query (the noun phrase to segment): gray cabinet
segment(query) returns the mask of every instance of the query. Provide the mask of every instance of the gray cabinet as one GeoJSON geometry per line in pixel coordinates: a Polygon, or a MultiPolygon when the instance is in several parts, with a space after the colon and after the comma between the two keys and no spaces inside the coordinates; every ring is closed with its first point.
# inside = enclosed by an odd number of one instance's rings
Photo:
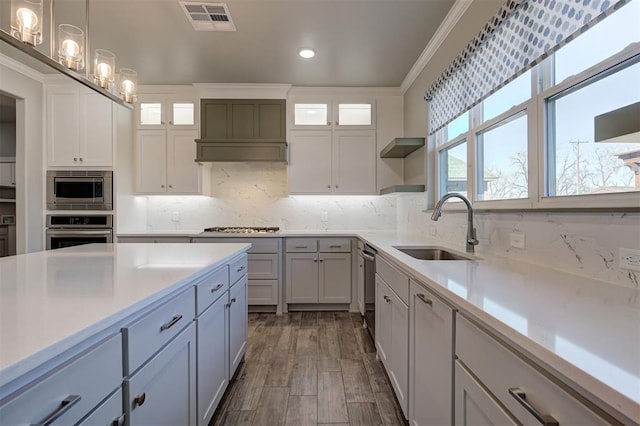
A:
{"type": "Polygon", "coordinates": [[[192,323],[185,329],[132,376],[126,379],[124,383],[125,399],[125,407],[129,425],[133,426],[140,425],[172,426],[177,425],[196,426],[196,373],[195,369],[196,353],[196,342],[195,327],[192,323]]]}
{"type": "Polygon", "coordinates": [[[210,141],[249,140],[256,140],[274,142],[284,142],[286,138],[286,101],[277,99],[264,99],[260,100],[244,99],[201,99],[201,139],[210,141]]]}
{"type": "Polygon", "coordinates": [[[417,282],[411,281],[410,286],[409,362],[410,423],[419,425],[438,424],[452,424],[453,397],[452,392],[453,362],[454,358],[453,345],[454,310],[417,282]]]}
{"type": "Polygon", "coordinates": [[[229,305],[228,303],[229,318],[229,380],[232,378],[244,356],[247,347],[248,329],[247,285],[247,277],[246,273],[229,289],[229,305]]]}
{"type": "Polygon", "coordinates": [[[287,303],[318,303],[343,304],[351,302],[351,241],[347,239],[328,238],[324,239],[302,238],[289,238],[286,242],[286,299],[287,303]]]}

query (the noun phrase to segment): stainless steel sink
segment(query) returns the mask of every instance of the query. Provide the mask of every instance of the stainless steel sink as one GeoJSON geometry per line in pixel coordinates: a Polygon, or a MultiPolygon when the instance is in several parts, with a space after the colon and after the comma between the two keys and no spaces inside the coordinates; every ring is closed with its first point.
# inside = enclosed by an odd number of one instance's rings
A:
{"type": "Polygon", "coordinates": [[[393,246],[398,250],[414,258],[421,260],[474,260],[476,257],[470,255],[466,256],[458,253],[454,253],[441,248],[431,247],[411,247],[393,246]]]}

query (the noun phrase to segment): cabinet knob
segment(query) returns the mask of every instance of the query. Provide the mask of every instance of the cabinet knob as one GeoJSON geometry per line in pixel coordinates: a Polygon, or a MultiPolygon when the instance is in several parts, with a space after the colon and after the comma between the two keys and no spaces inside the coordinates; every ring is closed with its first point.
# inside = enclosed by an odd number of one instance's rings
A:
{"type": "Polygon", "coordinates": [[[319,261],[317,259],[313,259],[315,260],[313,261],[317,263],[319,261]]]}
{"type": "Polygon", "coordinates": [[[161,185],[161,188],[165,188],[165,185],[161,185]]]}
{"type": "Polygon", "coordinates": [[[339,188],[339,185],[335,185],[335,188],[339,188]]]}
{"type": "Polygon", "coordinates": [[[327,189],[328,187],[330,190],[331,186],[332,185],[327,185],[327,189]]]}
{"type": "Polygon", "coordinates": [[[322,262],[325,260],[323,259],[318,260],[321,262],[322,262]]]}
{"type": "Polygon", "coordinates": [[[78,161],[78,158],[73,158],[73,161],[76,162],[78,161]]]}
{"type": "Polygon", "coordinates": [[[83,158],[80,157],[79,160],[81,162],[83,162],[83,158]]]}
{"type": "Polygon", "coordinates": [[[142,406],[144,403],[146,399],[146,393],[143,392],[135,397],[133,401],[133,405],[135,409],[136,406],[142,406]]]}
{"type": "Polygon", "coordinates": [[[173,186],[171,185],[169,185],[169,188],[173,188],[173,186]]]}

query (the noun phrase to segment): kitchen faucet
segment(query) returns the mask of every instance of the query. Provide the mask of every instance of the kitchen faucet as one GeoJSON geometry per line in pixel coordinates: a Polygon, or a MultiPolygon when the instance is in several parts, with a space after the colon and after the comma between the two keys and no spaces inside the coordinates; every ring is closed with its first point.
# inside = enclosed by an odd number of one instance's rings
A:
{"type": "Polygon", "coordinates": [[[437,222],[442,213],[441,210],[443,205],[448,199],[453,197],[461,199],[466,205],[468,212],[467,237],[466,242],[466,252],[472,254],[474,253],[474,246],[480,244],[476,236],[476,230],[473,225],[473,209],[469,200],[459,193],[450,193],[443,196],[437,203],[432,214],[431,219],[437,222]]]}

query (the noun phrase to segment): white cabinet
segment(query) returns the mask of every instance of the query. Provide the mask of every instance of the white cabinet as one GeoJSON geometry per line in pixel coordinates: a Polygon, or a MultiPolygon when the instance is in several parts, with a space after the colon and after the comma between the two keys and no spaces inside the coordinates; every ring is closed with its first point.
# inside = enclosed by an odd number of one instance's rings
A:
{"type": "Polygon", "coordinates": [[[137,130],[136,137],[135,160],[136,164],[136,193],[141,194],[201,194],[203,190],[202,173],[201,166],[194,161],[196,154],[196,145],[194,141],[198,136],[197,130],[137,130]]]}
{"type": "Polygon", "coordinates": [[[16,187],[16,168],[15,163],[4,162],[0,162],[0,187],[16,187]]]}
{"type": "Polygon", "coordinates": [[[124,383],[126,413],[129,426],[143,425],[172,426],[177,425],[196,426],[196,373],[195,369],[196,355],[196,344],[195,327],[192,323],[154,356],[132,376],[126,379],[124,383]]]}
{"type": "Polygon", "coordinates": [[[49,167],[113,167],[115,124],[114,104],[107,98],[88,89],[74,86],[65,85],[47,87],[47,162],[49,167]]]}
{"type": "Polygon", "coordinates": [[[286,242],[286,248],[287,252],[285,257],[286,271],[286,303],[319,303],[342,304],[351,302],[351,241],[347,239],[319,239],[289,238],[286,242]]]}
{"type": "Polygon", "coordinates": [[[386,370],[397,398],[405,417],[407,417],[408,399],[408,359],[409,308],[378,274],[376,278],[376,313],[375,344],[380,358],[386,370]]]}
{"type": "Polygon", "coordinates": [[[290,157],[288,174],[289,186],[289,193],[294,194],[376,194],[376,138],[374,130],[296,130],[291,132],[290,143],[290,157]]]}
{"type": "Polygon", "coordinates": [[[416,282],[411,281],[410,286],[409,362],[409,393],[410,397],[409,410],[410,425],[452,425],[453,396],[452,392],[453,362],[454,358],[453,345],[454,310],[424,287],[416,282]]]}

